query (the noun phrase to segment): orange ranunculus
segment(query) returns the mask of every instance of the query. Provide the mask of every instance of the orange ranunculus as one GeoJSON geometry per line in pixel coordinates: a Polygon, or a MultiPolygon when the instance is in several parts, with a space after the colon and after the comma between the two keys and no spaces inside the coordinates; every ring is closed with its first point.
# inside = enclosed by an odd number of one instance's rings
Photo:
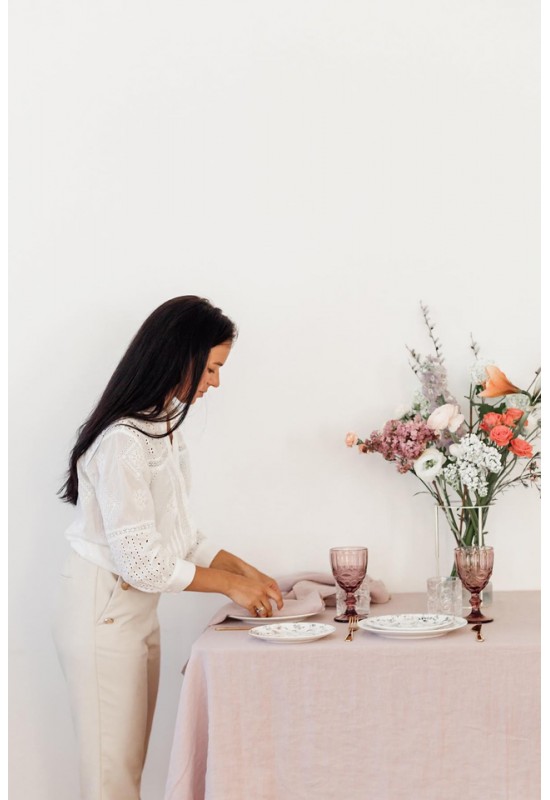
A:
{"type": "Polygon", "coordinates": [[[502,415],[494,412],[490,412],[484,415],[481,423],[480,428],[485,431],[488,432],[497,425],[503,424],[503,419],[502,415]]]}
{"type": "Polygon", "coordinates": [[[532,445],[523,439],[519,438],[514,438],[510,443],[510,449],[516,456],[530,458],[533,454],[532,445]]]}
{"type": "Polygon", "coordinates": [[[491,398],[520,392],[520,389],[512,384],[510,382],[506,376],[500,369],[493,365],[489,365],[485,367],[488,378],[484,383],[484,391],[480,392],[478,396],[491,398]]]}
{"type": "Polygon", "coordinates": [[[522,410],[515,408],[508,408],[502,416],[502,424],[514,427],[524,414],[522,410]]]}
{"type": "Polygon", "coordinates": [[[513,433],[511,429],[507,426],[503,425],[497,425],[491,430],[490,434],[490,438],[497,446],[502,447],[508,445],[513,437],[513,433]]]}

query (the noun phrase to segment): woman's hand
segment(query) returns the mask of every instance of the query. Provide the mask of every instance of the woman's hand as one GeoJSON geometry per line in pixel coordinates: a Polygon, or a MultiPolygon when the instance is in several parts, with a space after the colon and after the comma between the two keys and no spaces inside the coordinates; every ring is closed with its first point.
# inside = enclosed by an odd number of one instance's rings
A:
{"type": "Polygon", "coordinates": [[[274,600],[278,608],[282,608],[283,602],[280,591],[275,581],[264,576],[265,580],[236,575],[232,575],[226,593],[233,601],[247,609],[252,616],[271,617],[273,613],[273,607],[272,600],[274,600]]]}
{"type": "Polygon", "coordinates": [[[280,610],[283,606],[283,600],[281,592],[276,580],[258,570],[249,564],[245,564],[243,568],[242,574],[249,579],[258,581],[267,589],[273,590],[274,594],[269,594],[276,601],[277,607],[280,610]]]}
{"type": "Polygon", "coordinates": [[[272,616],[272,606],[270,598],[274,600],[279,610],[283,607],[283,599],[279,586],[275,580],[241,559],[226,551],[221,550],[215,557],[210,566],[215,569],[219,569],[247,579],[248,584],[238,584],[236,591],[240,593],[246,585],[247,597],[252,597],[248,594],[251,590],[253,595],[260,588],[264,599],[258,598],[258,604],[254,606],[236,599],[233,595],[226,592],[234,601],[252,610],[252,616],[256,615],[255,608],[264,608],[266,612],[259,615],[272,616]]]}

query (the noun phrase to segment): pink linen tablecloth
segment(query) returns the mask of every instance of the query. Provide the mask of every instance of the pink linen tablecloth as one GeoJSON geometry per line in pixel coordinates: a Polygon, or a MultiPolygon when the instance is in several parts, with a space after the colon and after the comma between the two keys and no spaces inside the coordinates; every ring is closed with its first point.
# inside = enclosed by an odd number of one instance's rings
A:
{"type": "MultiPolygon", "coordinates": [[[[314,642],[299,645],[256,641],[246,632],[205,631],[193,646],[183,682],[168,775],[166,800],[336,800],[349,795],[362,800],[464,800],[473,796],[489,800],[534,800],[540,797],[540,592],[496,592],[491,612],[495,622],[483,627],[485,642],[477,643],[470,626],[437,638],[413,640],[389,639],[358,630],[352,643],[344,642],[346,627],[335,622],[336,633],[314,642]]],[[[400,594],[370,615],[426,611],[423,594],[400,594]]],[[[308,621],[331,622],[335,610],[328,610],[308,621]]]]}

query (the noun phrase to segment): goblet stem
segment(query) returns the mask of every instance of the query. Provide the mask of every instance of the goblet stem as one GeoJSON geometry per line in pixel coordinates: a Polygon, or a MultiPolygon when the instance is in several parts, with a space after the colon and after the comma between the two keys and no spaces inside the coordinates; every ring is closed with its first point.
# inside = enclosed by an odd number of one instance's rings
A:
{"type": "Polygon", "coordinates": [[[471,593],[470,600],[469,600],[473,614],[480,614],[480,606],[481,604],[480,593],[477,591],[471,593]]]}
{"type": "Polygon", "coordinates": [[[481,601],[480,594],[481,590],[471,591],[470,602],[472,610],[470,614],[466,618],[469,623],[475,623],[473,624],[493,622],[493,618],[483,615],[480,610],[481,601]]]}
{"type": "Polygon", "coordinates": [[[356,607],[356,597],[354,593],[348,591],[346,595],[346,600],[345,598],[346,606],[346,613],[348,616],[357,614],[356,607]]]}
{"type": "Polygon", "coordinates": [[[338,622],[348,623],[351,616],[355,616],[360,620],[366,618],[367,615],[363,614],[359,614],[356,608],[357,599],[355,594],[344,587],[340,587],[346,591],[346,595],[345,599],[346,607],[345,611],[341,614],[335,617],[334,620],[338,622]]]}

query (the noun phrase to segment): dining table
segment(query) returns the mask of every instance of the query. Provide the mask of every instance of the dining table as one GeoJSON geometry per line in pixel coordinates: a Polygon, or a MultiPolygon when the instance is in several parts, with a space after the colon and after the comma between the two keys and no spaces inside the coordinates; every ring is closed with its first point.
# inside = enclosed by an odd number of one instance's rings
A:
{"type": "MultiPolygon", "coordinates": [[[[435,637],[393,638],[359,628],[347,642],[347,627],[334,621],[335,609],[328,608],[307,621],[331,624],[335,631],[315,641],[292,643],[259,640],[248,633],[251,628],[230,619],[222,625],[208,627],[194,643],[185,666],[169,764],[165,800],[337,800],[352,797],[358,800],[531,800],[540,799],[540,591],[495,591],[490,611],[494,621],[483,625],[481,641],[470,624],[435,637]]],[[[382,615],[426,613],[425,593],[399,593],[382,605],[371,605],[369,619],[382,615]]]]}

